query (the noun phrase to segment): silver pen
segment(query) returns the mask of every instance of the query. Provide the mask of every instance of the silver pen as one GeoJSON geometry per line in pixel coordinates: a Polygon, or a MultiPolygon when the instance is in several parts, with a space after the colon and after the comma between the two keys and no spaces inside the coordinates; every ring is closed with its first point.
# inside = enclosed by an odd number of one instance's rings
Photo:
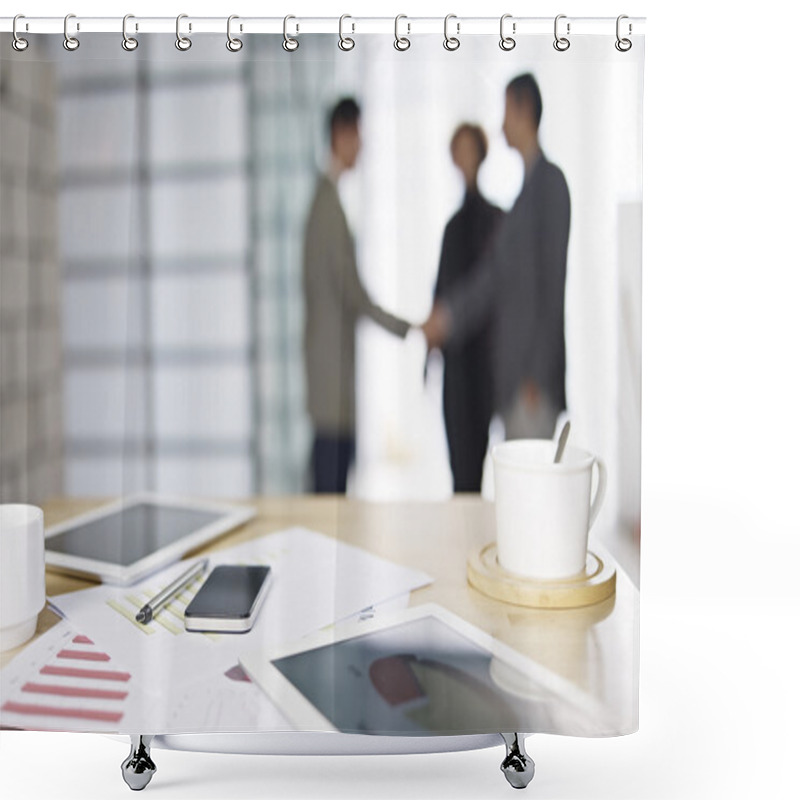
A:
{"type": "Polygon", "coordinates": [[[187,584],[197,576],[203,573],[207,568],[209,562],[207,558],[193,565],[193,566],[165,588],[157,595],[140,609],[136,616],[136,621],[143,624],[148,624],[153,618],[156,613],[168,602],[187,584]]]}

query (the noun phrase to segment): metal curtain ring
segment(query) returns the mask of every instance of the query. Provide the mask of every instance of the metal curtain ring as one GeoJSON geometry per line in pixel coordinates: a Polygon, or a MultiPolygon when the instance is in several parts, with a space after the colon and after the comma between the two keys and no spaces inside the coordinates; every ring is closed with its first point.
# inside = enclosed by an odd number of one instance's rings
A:
{"type": "MultiPolygon", "coordinates": [[[[284,40],[282,44],[285,51],[290,52],[294,52],[299,46],[299,40],[288,35],[288,21],[296,19],[293,15],[287,15],[284,19],[283,32],[284,40]]],[[[296,31],[299,32],[299,24],[296,24],[296,31]]]]}
{"type": "MultiPolygon", "coordinates": [[[[455,36],[448,36],[448,24],[450,19],[456,19],[456,14],[449,14],[445,17],[444,24],[444,40],[443,45],[445,49],[451,52],[457,50],[460,46],[460,40],[455,36]]],[[[456,34],[460,33],[460,23],[456,22],[456,34]]]]}
{"type": "MultiPolygon", "coordinates": [[[[80,45],[79,40],[75,37],[71,36],[68,31],[68,24],[70,19],[76,18],[76,14],[67,14],[64,19],[64,38],[63,47],[70,52],[77,50],[80,45]]],[[[79,24],[75,29],[79,30],[79,24]]]]}
{"type": "MultiPolygon", "coordinates": [[[[339,39],[338,46],[343,51],[349,51],[353,49],[355,45],[354,39],[350,37],[344,37],[343,30],[343,24],[345,19],[353,19],[349,14],[345,14],[340,17],[339,24],[339,39]]],[[[351,22],[353,34],[355,31],[355,24],[351,22]]]]}
{"type": "MultiPolygon", "coordinates": [[[[175,45],[178,50],[182,51],[186,51],[192,47],[192,41],[189,37],[181,35],[180,28],[181,20],[188,18],[188,14],[179,14],[176,19],[176,40],[175,45]]],[[[191,23],[188,28],[191,32],[191,23]]]]}
{"type": "Polygon", "coordinates": [[[231,28],[231,24],[234,19],[239,19],[238,15],[232,15],[228,17],[227,26],[227,37],[226,48],[231,52],[238,52],[243,48],[243,43],[241,39],[232,36],[231,28]]]}
{"type": "MultiPolygon", "coordinates": [[[[569,39],[563,36],[559,36],[558,26],[561,19],[567,19],[566,15],[560,14],[555,17],[554,26],[554,41],[553,45],[556,50],[560,52],[563,52],[569,49],[571,43],[569,39]]],[[[566,30],[568,35],[570,32],[570,23],[567,22],[566,30]]]]}
{"type": "MultiPolygon", "coordinates": [[[[505,51],[510,51],[514,49],[516,45],[515,39],[509,36],[505,36],[504,29],[505,20],[513,18],[511,14],[504,14],[500,20],[500,38],[499,47],[505,51]]],[[[512,23],[512,32],[516,33],[515,23],[512,23]]]]}
{"type": "MultiPolygon", "coordinates": [[[[394,25],[395,37],[394,46],[397,51],[405,51],[409,49],[411,45],[410,39],[406,37],[400,37],[399,32],[399,21],[402,19],[407,19],[406,15],[402,14],[395,17],[395,27],[394,25]]],[[[410,23],[407,23],[407,33],[410,34],[410,23]]]]}
{"type": "MultiPolygon", "coordinates": [[[[632,46],[632,43],[630,39],[621,37],[620,33],[621,21],[629,17],[626,15],[621,15],[617,18],[616,25],[616,37],[615,48],[621,52],[626,52],[630,50],[632,46]]],[[[632,27],[630,23],[628,25],[628,34],[632,33],[632,27]]]]}
{"type": "Polygon", "coordinates": [[[121,45],[124,50],[131,52],[137,48],[139,44],[138,39],[127,34],[127,21],[134,18],[133,14],[128,14],[123,17],[122,28],[122,41],[121,45]]]}
{"type": "Polygon", "coordinates": [[[13,18],[12,31],[13,35],[12,46],[16,52],[22,52],[27,49],[29,43],[27,39],[20,37],[17,31],[17,23],[19,19],[25,19],[24,15],[18,14],[13,18]]]}

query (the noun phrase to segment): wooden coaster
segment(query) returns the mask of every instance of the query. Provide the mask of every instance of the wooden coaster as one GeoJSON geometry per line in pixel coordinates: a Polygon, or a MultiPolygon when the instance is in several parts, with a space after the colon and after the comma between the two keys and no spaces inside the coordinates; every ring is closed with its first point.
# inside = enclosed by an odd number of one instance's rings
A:
{"type": "Polygon", "coordinates": [[[543,580],[529,579],[509,573],[500,566],[497,559],[497,546],[494,542],[470,554],[468,565],[468,579],[470,584],[485,595],[504,602],[527,607],[551,609],[575,608],[595,604],[609,597],[616,591],[616,571],[614,567],[606,564],[594,553],[588,552],[585,572],[572,578],[553,580],[543,580]]]}

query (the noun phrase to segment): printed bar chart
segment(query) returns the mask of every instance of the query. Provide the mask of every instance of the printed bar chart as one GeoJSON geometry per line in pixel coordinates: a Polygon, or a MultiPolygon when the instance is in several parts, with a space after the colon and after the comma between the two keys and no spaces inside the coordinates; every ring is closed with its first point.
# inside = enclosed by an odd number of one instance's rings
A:
{"type": "Polygon", "coordinates": [[[108,730],[109,725],[118,726],[124,719],[132,681],[131,672],[115,668],[112,657],[85,635],[77,634],[63,622],[48,632],[15,669],[10,669],[8,678],[4,673],[3,698],[7,698],[0,707],[4,727],[50,730],[80,727],[88,730],[97,729],[108,730]]]}

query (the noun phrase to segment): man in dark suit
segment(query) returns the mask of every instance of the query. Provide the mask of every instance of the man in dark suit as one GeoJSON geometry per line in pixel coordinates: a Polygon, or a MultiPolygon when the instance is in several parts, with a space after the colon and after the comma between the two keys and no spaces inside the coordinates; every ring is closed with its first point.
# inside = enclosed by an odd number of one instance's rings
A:
{"type": "Polygon", "coordinates": [[[495,409],[503,416],[507,438],[552,438],[559,413],[566,408],[565,381],[564,295],[571,206],[569,191],[562,171],[546,159],[539,145],[539,128],[543,105],[538,85],[532,74],[523,74],[507,85],[503,131],[509,146],[518,151],[525,165],[525,178],[521,192],[500,227],[493,243],[471,275],[436,302],[428,320],[421,326],[430,348],[461,341],[489,320],[492,329],[494,401],[495,409]]]}

